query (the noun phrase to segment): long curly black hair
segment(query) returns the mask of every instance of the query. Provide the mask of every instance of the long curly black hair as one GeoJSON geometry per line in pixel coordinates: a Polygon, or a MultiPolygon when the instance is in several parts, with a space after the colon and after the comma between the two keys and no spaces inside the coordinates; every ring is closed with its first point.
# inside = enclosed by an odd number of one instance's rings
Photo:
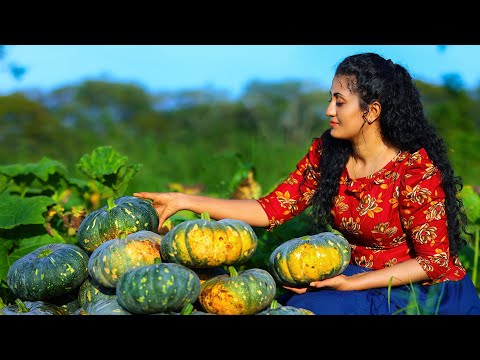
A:
{"type": "MultiPolygon", "coordinates": [[[[382,107],[380,123],[381,135],[385,141],[403,151],[415,152],[424,147],[432,161],[438,168],[442,176],[442,187],[446,195],[445,202],[451,253],[457,254],[466,243],[464,235],[470,235],[466,230],[467,220],[462,201],[456,196],[463,186],[461,178],[455,175],[447,154],[446,146],[424,114],[419,91],[407,70],[402,66],[373,53],[364,53],[346,57],[337,67],[335,75],[347,75],[349,90],[359,95],[361,110],[368,110],[368,104],[378,100],[382,107]]],[[[317,231],[325,231],[333,222],[333,216],[330,211],[333,205],[334,197],[338,194],[340,176],[352,151],[350,141],[334,139],[327,130],[322,136],[322,154],[319,166],[319,189],[312,198],[312,216],[317,231]]]]}

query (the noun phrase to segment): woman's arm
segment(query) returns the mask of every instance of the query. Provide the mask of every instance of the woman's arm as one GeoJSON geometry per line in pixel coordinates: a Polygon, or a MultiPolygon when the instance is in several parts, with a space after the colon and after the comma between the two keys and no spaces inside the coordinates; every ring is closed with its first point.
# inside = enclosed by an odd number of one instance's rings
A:
{"type": "MultiPolygon", "coordinates": [[[[429,280],[428,276],[416,259],[411,259],[393,266],[371,271],[368,271],[349,276],[341,274],[331,278],[310,283],[310,286],[316,288],[331,288],[343,291],[356,290],[362,290],[383,287],[405,285],[409,285],[417,282],[421,282],[429,280]]],[[[303,293],[307,291],[307,288],[297,288],[285,287],[297,293],[303,293]]]]}
{"type": "Polygon", "coordinates": [[[255,200],[223,199],[200,195],[196,195],[173,192],[166,192],[162,193],[156,192],[139,192],[133,194],[134,196],[153,200],[152,204],[155,208],[159,216],[159,229],[161,228],[165,220],[180,210],[189,210],[196,213],[208,212],[211,218],[219,220],[224,218],[240,220],[245,222],[252,226],[261,227],[265,227],[269,226],[269,221],[267,215],[260,204],[255,200]]]}

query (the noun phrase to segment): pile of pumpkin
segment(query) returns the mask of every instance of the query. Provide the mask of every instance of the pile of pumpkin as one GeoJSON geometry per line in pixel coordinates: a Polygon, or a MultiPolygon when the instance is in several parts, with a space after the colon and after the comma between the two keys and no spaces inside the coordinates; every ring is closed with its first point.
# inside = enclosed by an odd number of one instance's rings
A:
{"type": "Polygon", "coordinates": [[[202,218],[183,221],[161,236],[157,231],[160,219],[150,201],[130,196],[123,196],[92,212],[82,221],[77,234],[78,245],[58,243],[44,245],[14,262],[7,272],[7,285],[16,298],[15,304],[0,304],[0,314],[63,315],[71,314],[88,315],[172,314],[263,315],[313,315],[309,310],[281,305],[276,301],[277,286],[305,286],[312,281],[324,279],[342,273],[350,258],[350,247],[347,241],[339,235],[328,232],[288,240],[275,249],[269,259],[269,271],[256,267],[237,272],[236,268],[251,258],[257,246],[257,236],[249,225],[239,220],[227,219],[216,221],[209,219],[208,214],[202,214],[202,218]],[[69,303],[59,304],[56,299],[75,294],[69,303]]]}

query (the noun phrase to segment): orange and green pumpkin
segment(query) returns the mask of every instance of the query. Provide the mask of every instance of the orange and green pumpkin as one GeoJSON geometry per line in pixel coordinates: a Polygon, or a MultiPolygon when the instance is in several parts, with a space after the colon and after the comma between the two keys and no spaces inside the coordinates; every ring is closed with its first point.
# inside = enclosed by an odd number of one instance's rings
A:
{"type": "Polygon", "coordinates": [[[251,315],[260,311],[269,305],[273,301],[276,291],[276,283],[272,276],[265,270],[258,268],[251,268],[243,271],[237,272],[233,266],[228,266],[229,274],[219,275],[205,281],[201,284],[201,289],[198,301],[204,310],[210,313],[221,315],[251,315]]]}
{"type": "Polygon", "coordinates": [[[195,302],[198,298],[200,291],[200,280],[197,274],[192,270],[180,264],[174,263],[156,263],[156,264],[137,267],[126,272],[119,280],[116,288],[117,300],[119,304],[129,312],[137,314],[146,314],[176,312],[181,310],[186,304],[195,302]]]}
{"type": "Polygon", "coordinates": [[[99,245],[108,240],[119,238],[121,234],[127,235],[142,230],[146,230],[154,232],[158,231],[159,220],[158,215],[150,200],[147,200],[132,196],[125,196],[115,199],[109,199],[107,205],[90,213],[82,222],[78,228],[77,239],[81,247],[88,251],[94,251],[99,245]]]}
{"type": "Polygon", "coordinates": [[[163,238],[160,247],[162,258],[165,262],[171,262],[178,263],[190,268],[209,268],[221,266],[238,265],[243,263],[250,259],[254,252],[257,246],[257,237],[251,226],[242,221],[230,219],[224,219],[217,221],[210,220],[208,214],[202,213],[202,219],[188,220],[177,225],[166,234],[163,238]]]}
{"type": "Polygon", "coordinates": [[[153,265],[157,260],[161,262],[160,245],[161,236],[153,232],[144,230],[143,231],[132,233],[123,238],[108,240],[103,243],[94,250],[90,256],[88,264],[88,269],[90,276],[96,280],[101,285],[108,288],[115,288],[121,276],[127,271],[133,268],[146,265],[153,265]]]}
{"type": "Polygon", "coordinates": [[[295,306],[284,306],[280,304],[277,300],[273,300],[268,308],[254,315],[315,315],[313,312],[307,309],[294,307],[295,306]]]}
{"type": "Polygon", "coordinates": [[[283,243],[272,252],[269,258],[269,268],[270,272],[277,282],[282,285],[293,286],[303,286],[307,285],[311,282],[321,280],[335,276],[343,272],[349,263],[351,254],[351,248],[347,240],[340,235],[335,234],[331,232],[325,232],[317,234],[305,236],[289,240],[283,243]]]}
{"type": "Polygon", "coordinates": [[[14,296],[24,300],[36,301],[37,300],[47,300],[67,294],[72,290],[78,288],[88,276],[88,256],[86,252],[76,245],[61,243],[53,243],[44,245],[16,260],[9,268],[7,274],[7,284],[14,296]]]}

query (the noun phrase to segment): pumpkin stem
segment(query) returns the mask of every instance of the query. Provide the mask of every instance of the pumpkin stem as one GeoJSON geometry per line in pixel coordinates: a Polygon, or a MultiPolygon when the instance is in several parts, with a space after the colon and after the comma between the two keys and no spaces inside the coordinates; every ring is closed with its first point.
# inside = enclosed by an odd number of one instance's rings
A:
{"type": "Polygon", "coordinates": [[[234,266],[230,265],[229,267],[228,265],[228,269],[230,277],[234,277],[238,275],[237,271],[234,266]]]}
{"type": "Polygon", "coordinates": [[[276,309],[280,307],[280,305],[276,299],[273,299],[270,305],[271,310],[272,309],[276,309]]]}
{"type": "Polygon", "coordinates": [[[201,219],[209,221],[211,220],[210,216],[208,212],[204,212],[202,213],[201,214],[201,219]]]}
{"type": "Polygon", "coordinates": [[[29,311],[23,302],[18,298],[15,300],[15,304],[16,303],[18,307],[18,311],[21,312],[29,312],[29,311]]]}
{"type": "Polygon", "coordinates": [[[192,314],[194,308],[192,304],[191,303],[187,303],[181,310],[180,315],[191,315],[191,312],[192,314]]]}
{"type": "Polygon", "coordinates": [[[122,240],[126,239],[126,237],[127,235],[125,231],[121,231],[118,237],[118,238],[122,240]]]}
{"type": "Polygon", "coordinates": [[[2,298],[0,296],[0,310],[6,306],[5,303],[4,303],[2,298]]]}
{"type": "Polygon", "coordinates": [[[154,264],[158,264],[162,263],[161,258],[162,257],[158,257],[154,259],[154,264]]]}
{"type": "Polygon", "coordinates": [[[52,251],[51,249],[47,247],[47,248],[44,249],[38,253],[37,258],[41,258],[46,257],[53,253],[53,249],[52,251]]]}
{"type": "Polygon", "coordinates": [[[109,211],[113,209],[113,208],[117,206],[116,205],[114,201],[116,199],[113,197],[111,197],[107,199],[107,211],[109,211]]]}

